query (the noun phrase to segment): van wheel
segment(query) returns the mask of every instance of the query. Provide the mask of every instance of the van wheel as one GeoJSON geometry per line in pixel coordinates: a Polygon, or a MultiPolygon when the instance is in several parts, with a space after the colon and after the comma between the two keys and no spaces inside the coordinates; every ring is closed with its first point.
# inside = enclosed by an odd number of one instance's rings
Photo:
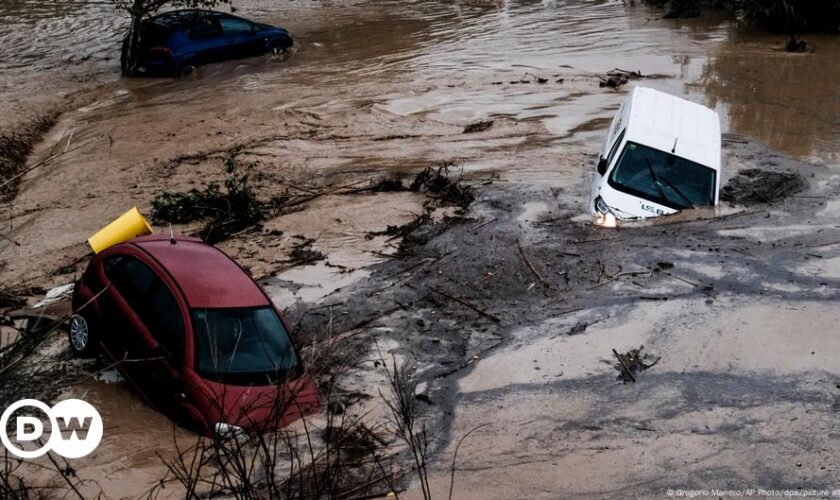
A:
{"type": "Polygon", "coordinates": [[[75,314],[71,317],[68,330],[68,338],[71,349],[76,356],[87,358],[96,356],[96,347],[99,341],[96,324],[92,319],[90,313],[84,313],[75,314]]]}

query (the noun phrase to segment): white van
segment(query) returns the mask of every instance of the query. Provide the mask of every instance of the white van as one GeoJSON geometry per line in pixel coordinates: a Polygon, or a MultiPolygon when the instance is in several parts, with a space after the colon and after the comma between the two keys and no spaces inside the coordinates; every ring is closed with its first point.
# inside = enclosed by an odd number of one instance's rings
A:
{"type": "Polygon", "coordinates": [[[598,162],[591,189],[590,209],[603,225],[614,226],[617,220],[627,220],[672,214],[684,209],[718,204],[721,172],[721,137],[719,117],[715,111],[698,104],[649,88],[635,87],[621,106],[613,121],[598,162]]]}

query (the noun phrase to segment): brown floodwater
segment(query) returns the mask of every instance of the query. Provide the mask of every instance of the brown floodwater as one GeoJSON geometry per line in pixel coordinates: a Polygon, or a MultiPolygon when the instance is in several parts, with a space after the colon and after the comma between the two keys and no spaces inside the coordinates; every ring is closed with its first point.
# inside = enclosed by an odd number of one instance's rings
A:
{"type": "MultiPolygon", "coordinates": [[[[814,51],[797,55],[783,52],[783,37],[752,33],[719,16],[681,21],[661,20],[655,11],[614,1],[331,1],[242,0],[235,3],[242,15],[287,27],[296,38],[296,49],[289,57],[263,57],[203,67],[187,78],[121,80],[119,74],[119,39],[127,21],[107,3],[63,0],[5,0],[0,5],[0,130],[11,130],[21,120],[61,105],[66,94],[93,88],[88,106],[70,111],[36,150],[36,155],[91,141],[88,145],[25,178],[15,204],[14,237],[24,244],[19,248],[0,241],[0,259],[10,263],[1,280],[12,282],[56,267],[61,257],[71,262],[87,251],[81,241],[131,204],[148,207],[152,192],[193,187],[219,173],[200,161],[163,168],[164,160],[242,142],[250,144],[248,153],[277,184],[335,177],[339,185],[390,172],[408,172],[445,158],[461,159],[466,173],[479,181],[493,172],[504,181],[577,188],[612,114],[627,92],[600,89],[596,75],[617,67],[656,76],[640,82],[711,105],[720,112],[727,132],[755,137],[787,155],[832,165],[840,160],[840,65],[840,38],[806,36],[814,51]],[[461,135],[465,124],[490,117],[497,123],[485,134],[461,135]]],[[[93,401],[107,407],[105,440],[99,452],[85,461],[91,474],[103,474],[102,486],[110,496],[142,494],[165,472],[150,448],[137,448],[135,435],[171,444],[173,431],[166,421],[141,405],[122,384],[91,383],[80,389],[93,401]]],[[[375,198],[327,196],[303,210],[267,222],[267,228],[313,238],[332,262],[363,268],[381,248],[364,235],[410,219],[420,211],[422,201],[404,193],[375,198]]],[[[322,285],[338,272],[331,268],[317,266],[286,271],[277,277],[273,295],[283,308],[294,300],[316,301],[335,289],[322,285]]],[[[225,249],[241,261],[266,250],[258,243],[231,242],[225,249]]],[[[352,270],[343,274],[341,286],[368,273],[352,270]]],[[[463,382],[497,385],[508,382],[487,377],[463,382]]]]}
{"type": "MultiPolygon", "coordinates": [[[[327,103],[364,84],[365,94],[391,112],[427,115],[448,123],[493,115],[540,121],[561,140],[572,141],[580,134],[596,137],[623,93],[607,94],[573,84],[576,77],[620,67],[668,77],[645,83],[701,101],[721,111],[728,132],[753,136],[790,155],[833,164],[840,154],[840,95],[835,87],[840,75],[840,40],[830,36],[807,35],[813,52],[792,55],[783,51],[783,37],[752,33],[719,16],[682,21],[660,20],[656,11],[609,1],[578,3],[554,1],[387,2],[351,1],[317,2],[278,2],[271,0],[246,0],[236,3],[240,14],[287,27],[297,37],[299,52],[283,63],[258,60],[210,67],[189,83],[159,81],[147,92],[162,93],[180,101],[212,99],[221,110],[231,105],[230,99],[244,92],[289,93],[289,99],[317,96],[327,103]],[[403,82],[413,91],[390,96],[377,93],[376,82],[403,82]],[[549,84],[492,85],[517,80],[529,72],[549,79],[549,84]],[[553,83],[562,75],[565,84],[553,83]]],[[[0,4],[0,110],[6,111],[0,125],[4,128],[22,106],[55,103],[55,97],[93,84],[118,80],[119,41],[127,19],[105,2],[10,0],[0,4]]],[[[125,87],[148,86],[148,82],[128,82],[125,87]]]]}

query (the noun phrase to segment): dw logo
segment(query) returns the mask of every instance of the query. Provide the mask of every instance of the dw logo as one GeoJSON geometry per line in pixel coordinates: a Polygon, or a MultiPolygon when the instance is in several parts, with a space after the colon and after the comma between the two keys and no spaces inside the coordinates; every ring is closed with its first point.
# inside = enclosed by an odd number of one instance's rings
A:
{"type": "Polygon", "coordinates": [[[43,402],[32,399],[25,399],[16,402],[7,408],[0,418],[0,440],[10,453],[20,458],[29,459],[43,456],[51,450],[66,458],[78,458],[86,456],[94,450],[100,442],[103,434],[103,422],[97,410],[87,402],[77,399],[70,399],[59,402],[51,408],[43,402]],[[24,415],[17,415],[11,426],[9,421],[15,413],[19,413],[23,409],[27,409],[29,414],[43,414],[38,416],[24,415]],[[45,420],[49,422],[49,437],[45,442],[42,438],[46,431],[44,425],[45,420]],[[8,435],[10,428],[14,430],[13,436],[8,435]]]}

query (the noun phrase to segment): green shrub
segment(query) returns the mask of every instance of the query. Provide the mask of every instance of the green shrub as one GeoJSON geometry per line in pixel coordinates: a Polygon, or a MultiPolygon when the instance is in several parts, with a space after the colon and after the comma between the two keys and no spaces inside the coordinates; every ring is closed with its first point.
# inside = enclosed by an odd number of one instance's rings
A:
{"type": "Polygon", "coordinates": [[[233,149],[225,160],[225,171],[227,176],[222,185],[216,182],[209,183],[202,189],[192,189],[186,192],[164,192],[156,196],[152,201],[152,218],[154,223],[187,223],[199,220],[207,220],[206,225],[199,231],[199,236],[209,243],[215,243],[225,239],[233,233],[258,225],[265,219],[263,205],[257,198],[249,181],[249,173],[253,166],[241,167],[237,159],[240,149],[233,149]]]}

